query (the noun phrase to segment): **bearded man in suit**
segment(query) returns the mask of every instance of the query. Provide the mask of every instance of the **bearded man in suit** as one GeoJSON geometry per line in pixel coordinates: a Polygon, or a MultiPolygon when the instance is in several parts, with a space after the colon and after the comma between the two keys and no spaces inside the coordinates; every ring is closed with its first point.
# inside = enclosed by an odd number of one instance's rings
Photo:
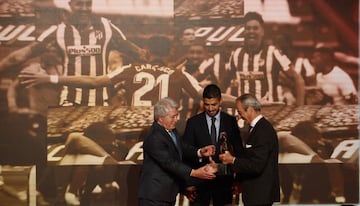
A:
{"type": "MultiPolygon", "coordinates": [[[[211,144],[217,148],[215,154],[212,158],[215,162],[221,164],[218,157],[219,153],[224,151],[221,149],[225,142],[228,150],[235,155],[239,155],[243,149],[238,125],[235,117],[221,111],[222,97],[220,88],[214,84],[210,84],[205,87],[203,93],[203,106],[205,111],[190,118],[187,122],[183,138],[186,143],[198,148],[211,144]]],[[[207,205],[222,206],[232,204],[232,187],[234,183],[234,177],[232,172],[228,170],[225,165],[219,165],[219,170],[216,174],[216,179],[194,182],[193,183],[191,191],[194,195],[195,194],[190,203],[191,206],[202,206],[207,205]]],[[[195,159],[184,159],[192,168],[198,168],[209,163],[209,158],[203,158],[195,159]]],[[[188,191],[190,186],[189,184],[188,191]]]]}

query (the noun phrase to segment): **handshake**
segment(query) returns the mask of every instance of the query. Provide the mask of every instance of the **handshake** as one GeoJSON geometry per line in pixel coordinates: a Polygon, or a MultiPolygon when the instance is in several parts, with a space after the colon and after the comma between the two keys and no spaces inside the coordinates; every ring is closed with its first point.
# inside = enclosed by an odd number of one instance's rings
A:
{"type": "Polygon", "coordinates": [[[215,174],[218,170],[218,165],[212,160],[211,156],[215,154],[215,146],[213,145],[209,145],[200,149],[200,153],[201,157],[209,157],[210,163],[209,163],[204,166],[197,169],[192,169],[190,176],[198,178],[203,179],[213,179],[217,176],[215,174]]]}

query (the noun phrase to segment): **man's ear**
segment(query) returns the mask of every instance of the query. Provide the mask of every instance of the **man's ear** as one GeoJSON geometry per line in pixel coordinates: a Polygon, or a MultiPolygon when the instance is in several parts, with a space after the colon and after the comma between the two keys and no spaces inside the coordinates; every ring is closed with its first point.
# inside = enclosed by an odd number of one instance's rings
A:
{"type": "Polygon", "coordinates": [[[157,121],[161,124],[163,122],[163,118],[165,117],[159,116],[157,121]]]}
{"type": "Polygon", "coordinates": [[[253,113],[255,111],[253,107],[252,106],[248,106],[248,108],[244,111],[253,113]]]}

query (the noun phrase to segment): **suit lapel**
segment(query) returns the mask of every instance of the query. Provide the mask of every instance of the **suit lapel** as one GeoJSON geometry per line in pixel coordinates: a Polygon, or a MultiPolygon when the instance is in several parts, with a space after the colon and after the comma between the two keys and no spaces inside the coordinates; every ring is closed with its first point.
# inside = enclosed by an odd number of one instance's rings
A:
{"type": "Polygon", "coordinates": [[[169,144],[173,145],[173,146],[176,150],[178,153],[181,159],[182,157],[182,153],[180,145],[181,144],[178,137],[177,133],[175,130],[174,132],[176,136],[177,141],[179,146],[178,146],[173,142],[172,138],[168,132],[167,133],[166,129],[157,123],[156,123],[164,137],[166,137],[166,138],[169,143],[169,144]]]}
{"type": "Polygon", "coordinates": [[[211,137],[209,131],[209,129],[207,123],[206,114],[204,111],[202,115],[201,114],[200,126],[203,131],[203,134],[208,134],[208,143],[212,144],[211,141],[212,143],[211,137]]]}
{"type": "Polygon", "coordinates": [[[264,117],[260,118],[259,120],[252,129],[248,136],[248,138],[246,142],[248,142],[250,140],[254,133],[256,133],[257,128],[262,124],[262,121],[264,121],[264,117]]]}
{"type": "Polygon", "coordinates": [[[222,115],[222,112],[220,112],[220,123],[219,134],[224,131],[225,131],[225,123],[226,125],[224,117],[226,115],[222,115]]]}

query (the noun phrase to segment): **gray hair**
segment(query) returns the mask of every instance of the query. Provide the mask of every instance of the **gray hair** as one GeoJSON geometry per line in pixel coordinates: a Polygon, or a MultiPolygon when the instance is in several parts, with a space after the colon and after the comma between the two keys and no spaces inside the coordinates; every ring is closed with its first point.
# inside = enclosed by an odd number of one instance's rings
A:
{"type": "Polygon", "coordinates": [[[255,96],[247,93],[242,95],[236,99],[236,102],[241,102],[242,105],[244,110],[248,110],[247,109],[249,106],[253,107],[255,111],[261,111],[261,104],[255,96]]]}
{"type": "Polygon", "coordinates": [[[163,117],[167,115],[171,109],[177,109],[179,108],[179,104],[177,102],[170,98],[169,97],[165,97],[158,101],[154,106],[154,118],[156,121],[159,117],[163,117]]]}

